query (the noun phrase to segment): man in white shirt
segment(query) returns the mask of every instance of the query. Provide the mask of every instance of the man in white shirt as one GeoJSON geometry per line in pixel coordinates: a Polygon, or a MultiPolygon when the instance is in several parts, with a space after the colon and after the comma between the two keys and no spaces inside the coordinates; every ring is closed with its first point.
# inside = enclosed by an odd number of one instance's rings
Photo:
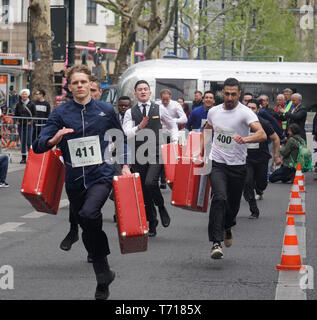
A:
{"type": "MultiPolygon", "coordinates": [[[[160,92],[160,100],[161,98],[160,105],[164,106],[172,118],[175,119],[177,125],[179,128],[179,126],[187,123],[187,117],[181,105],[176,101],[171,99],[172,94],[170,90],[168,89],[162,89],[160,92]]],[[[166,189],[166,179],[165,175],[164,168],[162,168],[160,189],[166,189]]],[[[163,125],[163,131],[164,137],[167,136],[165,142],[170,143],[169,131],[168,130],[164,130],[166,127],[164,122],[163,125]]]]}
{"type": "Polygon", "coordinates": [[[204,140],[207,142],[206,136],[210,136],[213,129],[214,135],[211,152],[209,157],[212,162],[212,167],[210,178],[212,193],[212,199],[210,209],[208,231],[209,239],[213,244],[211,251],[211,258],[215,259],[219,259],[223,258],[221,243],[223,240],[226,247],[232,246],[232,234],[231,227],[236,224],[236,217],[238,213],[246,175],[246,167],[247,143],[260,142],[266,140],[266,135],[257,117],[250,109],[239,102],[241,91],[240,85],[238,80],[233,78],[228,78],[224,83],[224,87],[222,92],[224,97],[224,103],[214,107],[209,110],[203,137],[201,141],[201,147],[204,147],[204,140]],[[249,137],[249,127],[255,133],[249,137]]]}
{"type": "Polygon", "coordinates": [[[149,225],[149,236],[156,236],[156,229],[158,222],[155,209],[153,207],[153,203],[158,207],[163,227],[168,227],[170,223],[170,218],[164,205],[164,201],[158,183],[159,178],[162,168],[160,161],[160,146],[164,142],[162,136],[162,126],[161,122],[165,123],[167,128],[171,134],[171,141],[177,141],[178,137],[178,131],[175,119],[172,118],[164,106],[160,106],[150,101],[151,93],[149,84],[144,80],[139,80],[135,85],[135,96],[137,101],[136,105],[126,111],[124,118],[122,127],[128,139],[128,144],[132,139],[135,144],[135,159],[132,158],[132,164],[133,172],[139,172],[140,174],[144,199],[147,218],[149,225]]]}

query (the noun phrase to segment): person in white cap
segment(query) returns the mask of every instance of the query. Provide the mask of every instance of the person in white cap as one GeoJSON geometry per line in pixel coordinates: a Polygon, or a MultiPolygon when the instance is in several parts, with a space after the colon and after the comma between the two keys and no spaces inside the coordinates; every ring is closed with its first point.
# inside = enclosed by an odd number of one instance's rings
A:
{"type": "Polygon", "coordinates": [[[26,147],[29,149],[31,145],[32,141],[32,117],[34,117],[36,111],[34,103],[29,99],[30,93],[30,89],[22,89],[20,92],[18,101],[16,105],[14,116],[19,117],[17,118],[18,130],[21,143],[22,160],[20,161],[21,165],[26,163],[26,158],[27,154],[26,147]]]}

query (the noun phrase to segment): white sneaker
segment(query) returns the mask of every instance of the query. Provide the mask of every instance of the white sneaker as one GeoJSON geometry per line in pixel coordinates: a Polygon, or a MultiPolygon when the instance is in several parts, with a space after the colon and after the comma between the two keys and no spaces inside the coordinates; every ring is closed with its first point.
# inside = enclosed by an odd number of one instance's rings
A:
{"type": "Polygon", "coordinates": [[[263,195],[258,195],[258,193],[255,197],[256,200],[263,200],[263,195]]]}
{"type": "Polygon", "coordinates": [[[10,185],[5,182],[0,182],[0,188],[5,188],[10,187],[8,186],[10,185]]]}
{"type": "Polygon", "coordinates": [[[211,252],[210,254],[212,259],[221,259],[223,258],[223,254],[221,244],[219,243],[214,243],[213,248],[212,246],[211,252]]]}

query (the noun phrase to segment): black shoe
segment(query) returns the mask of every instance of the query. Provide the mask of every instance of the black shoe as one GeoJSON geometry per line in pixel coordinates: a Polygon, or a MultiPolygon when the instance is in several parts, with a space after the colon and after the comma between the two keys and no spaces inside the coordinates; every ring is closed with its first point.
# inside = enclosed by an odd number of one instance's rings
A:
{"type": "Polygon", "coordinates": [[[20,164],[26,164],[26,159],[22,159],[20,162],[20,164]]]}
{"type": "Polygon", "coordinates": [[[107,300],[110,294],[109,290],[109,286],[111,283],[115,278],[115,272],[114,272],[110,270],[109,277],[109,278],[106,282],[101,284],[97,284],[95,295],[95,299],[98,300],[107,300]]]}
{"type": "Polygon", "coordinates": [[[247,218],[252,219],[257,219],[259,216],[259,209],[256,207],[252,207],[251,209],[250,207],[251,215],[247,218]]]}
{"type": "Polygon", "coordinates": [[[87,259],[88,264],[89,263],[93,263],[93,261],[92,257],[88,254],[87,259]]]}
{"type": "Polygon", "coordinates": [[[72,228],[66,236],[65,239],[61,242],[60,247],[63,250],[67,251],[71,249],[72,244],[79,240],[78,234],[78,230],[72,230],[72,228]]]}
{"type": "Polygon", "coordinates": [[[152,222],[149,222],[149,230],[148,235],[149,237],[153,237],[156,236],[156,228],[158,224],[158,220],[156,220],[152,222]]]}
{"type": "Polygon", "coordinates": [[[163,227],[168,227],[170,224],[170,218],[166,209],[164,205],[160,207],[159,208],[159,212],[161,220],[163,227]]]}
{"type": "Polygon", "coordinates": [[[166,189],[167,188],[166,183],[161,183],[160,185],[160,189],[166,189]]]}

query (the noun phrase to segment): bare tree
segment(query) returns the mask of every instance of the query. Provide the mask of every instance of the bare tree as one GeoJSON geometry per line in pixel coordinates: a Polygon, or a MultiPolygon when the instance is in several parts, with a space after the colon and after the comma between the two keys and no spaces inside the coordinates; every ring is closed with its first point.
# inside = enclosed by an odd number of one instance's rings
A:
{"type": "Polygon", "coordinates": [[[148,59],[154,58],[158,56],[156,51],[158,51],[160,42],[165,38],[171,28],[172,24],[174,21],[175,12],[178,2],[177,0],[172,0],[174,1],[167,0],[163,2],[162,0],[147,0],[148,4],[149,2],[150,11],[147,19],[140,18],[138,21],[138,25],[143,28],[147,31],[147,39],[148,43],[147,47],[145,51],[145,57],[148,59]]]}
{"type": "Polygon", "coordinates": [[[55,106],[54,74],[53,67],[53,57],[51,43],[51,33],[50,10],[50,0],[30,0],[29,6],[30,8],[30,30],[31,38],[33,38],[35,45],[35,51],[39,54],[38,58],[34,63],[34,70],[32,74],[32,93],[39,88],[46,90],[46,98],[51,106],[55,106]]]}
{"type": "Polygon", "coordinates": [[[131,48],[134,42],[137,31],[137,22],[142,12],[144,6],[145,0],[133,0],[135,1],[125,0],[116,1],[108,0],[92,0],[95,2],[112,11],[121,17],[121,23],[120,27],[121,37],[121,41],[115,61],[115,68],[114,72],[113,83],[117,83],[121,74],[128,68],[127,59],[131,52],[131,48]]]}
{"type": "Polygon", "coordinates": [[[177,0],[164,0],[165,2],[161,0],[92,0],[95,2],[110,10],[121,17],[120,29],[121,37],[121,43],[115,61],[115,66],[113,82],[117,83],[120,76],[128,67],[127,58],[130,55],[132,46],[135,41],[138,31],[138,27],[144,28],[147,32],[147,47],[145,53],[145,58],[150,59],[155,55],[155,51],[160,43],[165,37],[170,29],[173,22],[173,19],[177,4],[177,0]],[[147,2],[148,6],[145,6],[147,2]]]}

